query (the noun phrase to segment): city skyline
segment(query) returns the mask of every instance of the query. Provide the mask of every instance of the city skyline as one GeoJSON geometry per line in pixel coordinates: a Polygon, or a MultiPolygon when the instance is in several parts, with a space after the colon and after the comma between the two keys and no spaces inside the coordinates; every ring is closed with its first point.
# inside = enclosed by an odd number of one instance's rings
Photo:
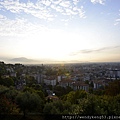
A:
{"type": "Polygon", "coordinates": [[[0,0],[0,60],[8,61],[14,58],[21,58],[25,57],[24,60],[29,63],[30,61],[34,63],[39,62],[40,60],[48,62],[82,62],[120,62],[120,33],[119,35],[120,29],[120,0],[25,0],[27,1],[21,0],[0,0]]]}

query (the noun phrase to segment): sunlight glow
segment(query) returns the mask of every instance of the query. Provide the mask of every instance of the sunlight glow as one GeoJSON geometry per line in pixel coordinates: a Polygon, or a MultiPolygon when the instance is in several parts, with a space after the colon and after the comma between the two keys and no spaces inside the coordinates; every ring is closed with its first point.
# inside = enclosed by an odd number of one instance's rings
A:
{"type": "Polygon", "coordinates": [[[37,62],[41,60],[46,62],[53,61],[62,61],[62,63],[70,61],[79,61],[77,62],[84,61],[120,61],[120,39],[119,41],[120,35],[119,33],[120,29],[120,13],[119,0],[115,2],[111,0],[107,1],[108,0],[90,0],[86,1],[82,0],[61,0],[57,1],[53,0],[26,0],[28,1],[20,0],[1,0],[0,3],[0,59],[3,60],[3,59],[8,60],[15,58],[20,58],[22,57],[27,59],[32,62],[36,60],[37,62]],[[111,12],[111,6],[115,10],[111,12]]]}
{"type": "MultiPolygon", "coordinates": [[[[43,58],[49,58],[63,60],[68,59],[69,54],[74,51],[81,49],[83,49],[85,47],[89,46],[88,44],[83,41],[80,40],[85,38],[82,38],[78,35],[73,33],[73,34],[63,32],[65,31],[55,30],[50,30],[46,31],[42,30],[44,31],[36,32],[35,34],[27,35],[24,40],[21,41],[21,47],[19,43],[19,47],[21,48],[22,47],[23,54],[24,56],[28,56],[32,58],[35,58],[40,59],[42,55],[43,58]]],[[[22,51],[21,50],[21,49],[18,50],[22,51]]]]}

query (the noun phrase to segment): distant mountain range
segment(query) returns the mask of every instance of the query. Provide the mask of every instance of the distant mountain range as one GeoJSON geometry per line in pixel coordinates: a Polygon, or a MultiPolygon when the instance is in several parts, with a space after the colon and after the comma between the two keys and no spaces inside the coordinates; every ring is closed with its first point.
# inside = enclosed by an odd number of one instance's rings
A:
{"type": "Polygon", "coordinates": [[[26,57],[21,57],[17,58],[14,58],[9,61],[16,62],[30,62],[35,60],[24,58],[26,57]]]}
{"type": "Polygon", "coordinates": [[[30,59],[23,57],[18,57],[20,58],[15,58],[8,60],[13,63],[19,63],[17,62],[27,64],[33,63],[37,63],[40,62],[40,61],[32,59],[30,59]]]}
{"type": "Polygon", "coordinates": [[[57,64],[65,63],[63,64],[70,63],[90,63],[87,61],[82,62],[84,61],[75,60],[63,61],[56,60],[50,59],[45,58],[47,59],[42,59],[38,60],[34,59],[29,59],[25,57],[19,57],[17,58],[9,59],[5,58],[1,58],[0,57],[1,61],[6,61],[4,62],[15,64],[15,63],[28,64],[54,64],[59,63],[57,64]]]}
{"type": "Polygon", "coordinates": [[[40,59],[42,60],[29,59],[24,57],[20,57],[18,58],[14,58],[9,60],[9,62],[16,63],[30,64],[35,64],[48,63],[55,63],[59,61],[55,61],[50,59],[40,59]]]}

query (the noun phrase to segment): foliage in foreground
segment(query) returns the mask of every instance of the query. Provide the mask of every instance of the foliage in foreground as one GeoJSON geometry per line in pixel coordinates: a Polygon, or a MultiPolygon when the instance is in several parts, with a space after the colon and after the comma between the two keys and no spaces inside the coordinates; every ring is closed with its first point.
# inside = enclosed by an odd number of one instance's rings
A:
{"type": "Polygon", "coordinates": [[[23,90],[19,91],[17,90],[13,87],[8,87],[1,85],[0,86],[0,114],[21,114],[21,113],[25,115],[30,113],[35,114],[71,114],[90,115],[119,115],[120,113],[120,93],[118,81],[115,81],[107,87],[106,88],[102,94],[96,94],[98,93],[92,94],[94,93],[88,93],[82,90],[75,91],[71,91],[68,93],[62,96],[61,96],[59,100],[53,100],[47,101],[45,100],[45,96],[43,92],[41,87],[37,85],[38,86],[33,85],[32,87],[25,87],[23,90]]]}

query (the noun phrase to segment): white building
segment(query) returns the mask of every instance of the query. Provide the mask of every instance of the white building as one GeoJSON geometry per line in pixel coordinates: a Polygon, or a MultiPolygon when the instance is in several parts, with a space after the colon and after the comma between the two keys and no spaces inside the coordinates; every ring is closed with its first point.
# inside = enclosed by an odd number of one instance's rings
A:
{"type": "Polygon", "coordinates": [[[52,78],[48,78],[44,79],[44,83],[47,85],[50,85],[55,86],[57,82],[56,83],[56,79],[51,77],[52,78]]]}
{"type": "Polygon", "coordinates": [[[105,86],[105,83],[101,80],[99,81],[93,81],[94,89],[98,89],[102,86],[105,86]]]}
{"type": "Polygon", "coordinates": [[[75,81],[68,79],[63,79],[65,80],[61,80],[59,83],[59,86],[64,87],[66,88],[67,86],[71,87],[71,84],[75,81]]]}
{"type": "Polygon", "coordinates": [[[59,86],[63,87],[67,87],[68,86],[72,88],[72,89],[76,91],[77,90],[85,90],[87,93],[89,90],[89,85],[84,83],[85,82],[75,81],[71,80],[67,79],[69,80],[64,80],[60,81],[59,86]]]}
{"type": "Polygon", "coordinates": [[[85,90],[87,93],[89,90],[89,85],[79,81],[77,81],[74,83],[73,84],[72,86],[73,90],[77,91],[75,90],[85,90]]]}
{"type": "Polygon", "coordinates": [[[62,78],[62,76],[58,76],[58,81],[56,82],[60,82],[62,78]]]}
{"type": "Polygon", "coordinates": [[[37,74],[36,79],[39,85],[41,82],[41,74],[37,74]]]}
{"type": "Polygon", "coordinates": [[[120,70],[111,70],[110,73],[110,77],[115,78],[120,78],[120,70]]]}

